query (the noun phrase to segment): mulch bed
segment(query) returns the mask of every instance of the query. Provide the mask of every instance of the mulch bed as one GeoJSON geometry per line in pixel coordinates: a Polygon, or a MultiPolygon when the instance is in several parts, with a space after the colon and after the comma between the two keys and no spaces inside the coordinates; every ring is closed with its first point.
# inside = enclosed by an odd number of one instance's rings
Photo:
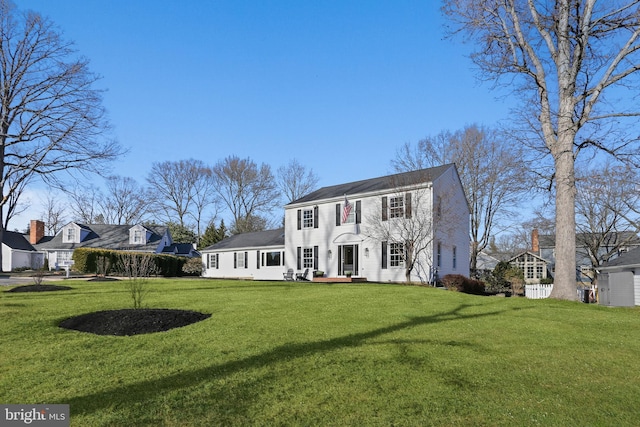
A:
{"type": "Polygon", "coordinates": [[[211,314],[200,313],[195,311],[172,309],[121,309],[89,313],[67,319],[58,324],[63,328],[102,335],[127,336],[166,331],[172,329],[189,325],[210,318],[211,314]]]}
{"type": "Polygon", "coordinates": [[[39,284],[41,285],[24,285],[15,287],[5,292],[35,292],[54,291],[69,290],[73,288],[67,286],[51,285],[45,285],[39,284]]]}

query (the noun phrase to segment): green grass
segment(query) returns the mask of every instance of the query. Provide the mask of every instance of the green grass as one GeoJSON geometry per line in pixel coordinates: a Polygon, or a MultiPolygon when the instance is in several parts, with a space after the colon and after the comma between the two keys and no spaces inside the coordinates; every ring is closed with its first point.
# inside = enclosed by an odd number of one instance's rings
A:
{"type": "Polygon", "coordinates": [[[190,280],[153,280],[144,304],[150,307],[179,308],[212,313],[211,319],[163,333],[125,337],[99,336],[57,328],[59,322],[68,317],[97,310],[131,308],[132,301],[122,282],[63,282],[74,290],[45,293],[0,293],[0,403],[69,403],[74,426],[349,425],[513,425],[604,426],[637,425],[640,419],[640,310],[602,307],[568,302],[473,296],[429,288],[374,284],[323,285],[303,283],[190,280]]]}

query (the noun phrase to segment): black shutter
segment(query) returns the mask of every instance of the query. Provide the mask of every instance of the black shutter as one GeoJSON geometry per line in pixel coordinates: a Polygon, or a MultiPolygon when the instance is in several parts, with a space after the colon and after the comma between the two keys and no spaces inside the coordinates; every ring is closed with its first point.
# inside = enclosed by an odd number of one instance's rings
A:
{"type": "Polygon", "coordinates": [[[412,216],[412,210],[411,197],[411,193],[406,193],[405,198],[405,218],[411,218],[412,216]]]}
{"type": "Polygon", "coordinates": [[[387,220],[388,216],[388,208],[387,197],[385,196],[386,197],[382,197],[382,220],[385,221],[387,220]]]}
{"type": "Polygon", "coordinates": [[[257,259],[256,257],[257,265],[257,269],[260,269],[261,255],[259,249],[257,252],[257,259]]]}
{"type": "Polygon", "coordinates": [[[244,252],[244,263],[245,269],[248,268],[248,252],[244,252]]]}
{"type": "Polygon", "coordinates": [[[238,253],[234,252],[234,269],[237,268],[237,254],[238,253]]]}
{"type": "Polygon", "coordinates": [[[342,253],[342,246],[338,246],[338,254],[337,258],[338,264],[338,275],[342,275],[343,273],[342,253]]]}
{"type": "Polygon", "coordinates": [[[216,269],[220,268],[219,267],[219,254],[217,254],[215,255],[216,259],[216,269]]]}
{"type": "Polygon", "coordinates": [[[356,219],[356,224],[360,224],[361,222],[361,201],[356,201],[356,216],[355,221],[356,219]]]}
{"type": "Polygon", "coordinates": [[[314,228],[318,228],[319,224],[318,223],[319,210],[318,206],[314,206],[313,212],[314,218],[314,228]]]}
{"type": "Polygon", "coordinates": [[[302,220],[302,212],[299,208],[297,211],[297,229],[300,230],[301,230],[302,220]]]}
{"type": "Polygon", "coordinates": [[[210,267],[210,262],[211,254],[207,254],[206,259],[206,268],[209,269],[210,267]]]}
{"type": "Polygon", "coordinates": [[[387,269],[387,243],[388,242],[384,241],[382,243],[382,264],[381,268],[383,269],[387,269]]]}
{"type": "Polygon", "coordinates": [[[336,226],[340,226],[341,224],[341,206],[338,202],[338,204],[336,204],[336,226]]]}
{"type": "Polygon", "coordinates": [[[353,273],[354,275],[358,275],[359,267],[358,263],[359,257],[359,245],[354,245],[354,255],[353,253],[354,259],[354,264],[353,273]]]}
{"type": "Polygon", "coordinates": [[[297,270],[301,270],[302,266],[302,249],[301,247],[297,247],[297,270]]]}
{"type": "Polygon", "coordinates": [[[313,249],[313,259],[314,267],[313,265],[314,270],[318,270],[318,254],[319,250],[318,246],[314,246],[313,249]]]}

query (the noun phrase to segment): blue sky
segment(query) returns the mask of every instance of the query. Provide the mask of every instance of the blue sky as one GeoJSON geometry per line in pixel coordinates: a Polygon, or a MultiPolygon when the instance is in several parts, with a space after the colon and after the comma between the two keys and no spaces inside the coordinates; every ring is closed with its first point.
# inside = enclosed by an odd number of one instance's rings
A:
{"type": "MultiPolygon", "coordinates": [[[[386,175],[398,147],[447,129],[455,130],[473,122],[490,126],[508,117],[509,105],[488,83],[481,84],[468,57],[469,48],[459,40],[446,40],[438,1],[242,1],[78,0],[17,0],[19,9],[31,9],[49,17],[91,62],[91,70],[103,77],[99,86],[107,90],[104,99],[117,139],[131,152],[114,166],[113,173],[134,178],[143,185],[153,162],[194,158],[213,164],[231,154],[269,164],[274,170],[294,158],[316,172],[322,186],[386,175]]],[[[24,228],[29,217],[42,210],[33,194],[31,211],[17,219],[10,228],[24,228]]]]}

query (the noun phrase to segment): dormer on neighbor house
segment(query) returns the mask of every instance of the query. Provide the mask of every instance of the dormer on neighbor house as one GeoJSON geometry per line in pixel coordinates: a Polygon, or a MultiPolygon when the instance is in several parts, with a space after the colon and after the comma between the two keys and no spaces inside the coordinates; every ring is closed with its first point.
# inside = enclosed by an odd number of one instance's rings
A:
{"type": "Polygon", "coordinates": [[[135,225],[129,229],[129,244],[134,245],[146,245],[149,241],[150,237],[152,236],[152,232],[143,226],[141,225],[135,225]]]}
{"type": "Polygon", "coordinates": [[[90,229],[77,223],[71,222],[63,227],[61,231],[62,235],[62,243],[81,243],[88,235],[91,231],[90,229]]]}

